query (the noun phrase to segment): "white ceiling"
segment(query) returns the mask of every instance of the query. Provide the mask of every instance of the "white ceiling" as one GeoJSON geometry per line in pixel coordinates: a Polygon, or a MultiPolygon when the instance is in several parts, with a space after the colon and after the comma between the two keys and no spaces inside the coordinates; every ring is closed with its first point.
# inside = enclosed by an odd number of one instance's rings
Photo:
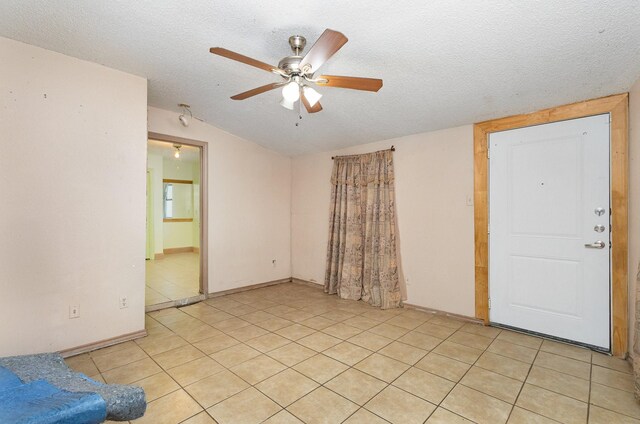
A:
{"type": "Polygon", "coordinates": [[[495,0],[437,1],[411,0],[392,2],[387,0],[300,2],[282,2],[254,0],[125,1],[75,0],[3,0],[0,4],[0,35],[146,77],[149,81],[149,105],[176,111],[180,102],[190,103],[194,114],[212,125],[286,154],[321,151],[450,127],[626,91],[640,75],[640,3],[636,0],[532,1],[495,0]],[[291,51],[286,41],[291,34],[305,35],[310,47],[326,27],[343,32],[350,40],[322,69],[320,73],[383,78],[385,86],[377,93],[321,87],[323,111],[313,115],[305,114],[297,127],[297,114],[279,106],[279,89],[242,101],[229,100],[229,96],[278,80],[279,76],[210,54],[208,48],[220,46],[274,65],[291,51]]]}

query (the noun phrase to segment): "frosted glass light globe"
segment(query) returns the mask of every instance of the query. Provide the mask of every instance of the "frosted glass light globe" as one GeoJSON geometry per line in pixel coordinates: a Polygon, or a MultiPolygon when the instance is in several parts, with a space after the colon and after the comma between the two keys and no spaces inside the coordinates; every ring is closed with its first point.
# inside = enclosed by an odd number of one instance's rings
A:
{"type": "Polygon", "coordinates": [[[298,83],[292,81],[284,86],[282,90],[282,94],[285,100],[291,103],[298,101],[300,96],[300,89],[298,83]]]}
{"type": "Polygon", "coordinates": [[[308,86],[304,86],[303,88],[303,92],[305,97],[309,103],[310,106],[312,107],[319,101],[322,96],[322,95],[312,88],[308,86]]]}

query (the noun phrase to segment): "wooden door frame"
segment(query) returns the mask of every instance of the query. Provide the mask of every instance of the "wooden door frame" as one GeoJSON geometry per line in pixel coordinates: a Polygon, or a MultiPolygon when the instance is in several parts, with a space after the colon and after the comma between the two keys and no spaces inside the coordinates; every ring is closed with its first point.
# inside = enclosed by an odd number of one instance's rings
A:
{"type": "Polygon", "coordinates": [[[611,309],[611,349],[614,356],[625,357],[628,350],[628,133],[628,93],[624,93],[542,110],[536,112],[491,120],[474,124],[474,228],[475,250],[475,316],[488,326],[489,322],[488,301],[489,297],[488,284],[489,257],[488,246],[488,156],[487,151],[488,135],[493,132],[501,131],[608,113],[610,114],[610,162],[611,218],[612,222],[611,235],[611,284],[612,288],[611,309]]]}
{"type": "Polygon", "coordinates": [[[208,275],[208,142],[174,136],[152,132],[148,132],[148,139],[152,139],[166,142],[192,146],[200,148],[200,222],[201,226],[200,231],[200,292],[206,296],[209,294],[208,275]]]}

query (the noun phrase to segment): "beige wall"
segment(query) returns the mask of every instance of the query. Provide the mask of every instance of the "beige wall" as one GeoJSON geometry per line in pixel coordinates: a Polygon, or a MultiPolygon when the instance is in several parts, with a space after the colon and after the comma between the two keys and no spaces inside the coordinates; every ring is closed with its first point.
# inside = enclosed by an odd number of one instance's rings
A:
{"type": "MultiPolygon", "coordinates": [[[[474,316],[473,206],[466,206],[466,197],[473,194],[473,142],[471,125],[436,132],[426,133],[363,145],[338,151],[295,157],[292,164],[292,268],[294,277],[323,284],[326,251],[330,187],[329,180],[332,164],[330,157],[334,155],[361,153],[382,149],[395,145],[397,149],[394,155],[396,174],[397,204],[402,260],[408,287],[408,303],[470,316],[474,316]]],[[[630,89],[630,130],[629,286],[630,346],[632,345],[635,319],[636,277],[640,260],[640,80],[630,89]]]]}
{"type": "Polygon", "coordinates": [[[253,143],[232,135],[193,118],[189,127],[183,127],[178,120],[178,114],[149,106],[148,113],[148,131],[208,142],[208,154],[209,247],[208,263],[209,271],[209,291],[214,292],[291,277],[290,255],[291,161],[288,157],[263,148],[253,143]],[[274,258],[277,264],[271,264],[274,258]]]}
{"type": "Polygon", "coordinates": [[[331,156],[369,152],[388,148],[395,144],[396,197],[401,257],[407,283],[408,303],[469,316],[474,316],[474,255],[473,206],[466,203],[467,197],[473,197],[473,142],[471,125],[440,131],[420,134],[368,144],[338,151],[299,156],[292,159],[292,265],[294,277],[322,284],[324,280],[330,191],[331,156]]]}
{"type": "Polygon", "coordinates": [[[163,206],[163,158],[160,154],[148,153],[147,158],[147,168],[152,171],[152,182],[153,204],[153,225],[154,247],[154,253],[158,254],[162,254],[164,249],[163,206]]]}
{"type": "MultiPolygon", "coordinates": [[[[0,180],[4,181],[0,225],[0,356],[66,349],[143,329],[144,317],[144,253],[146,122],[146,81],[141,78],[0,37],[0,107],[3,111],[0,121],[0,180]],[[80,305],[80,318],[68,319],[69,305],[80,305]],[[118,309],[119,296],[128,296],[130,308],[118,309]]],[[[368,152],[396,145],[396,194],[403,270],[408,283],[408,303],[470,316],[474,315],[473,207],[466,202],[473,192],[472,126],[466,126],[373,143],[337,151],[288,158],[193,119],[189,128],[179,125],[176,113],[149,107],[147,128],[151,131],[209,142],[209,282],[211,293],[291,276],[323,283],[332,155],[368,152]]],[[[635,277],[640,259],[640,80],[630,91],[630,204],[629,225],[630,319],[633,324],[635,297],[635,277]]]]}
{"type": "Polygon", "coordinates": [[[181,248],[190,247],[194,247],[193,242],[193,222],[163,222],[163,249],[181,248]]]}
{"type": "Polygon", "coordinates": [[[635,326],[636,276],[638,272],[638,266],[640,262],[640,80],[638,80],[630,90],[630,126],[629,167],[630,171],[629,182],[629,195],[630,199],[629,208],[629,301],[630,332],[629,344],[631,352],[634,341],[633,337],[635,326]]]}
{"type": "Polygon", "coordinates": [[[144,326],[144,293],[145,235],[146,79],[4,38],[0,38],[0,178],[2,182],[2,205],[0,209],[0,356],[61,350],[141,330],[144,326]],[[80,305],[80,318],[69,319],[69,305],[80,305]],[[129,308],[119,309],[119,296],[128,297],[129,308]]]}
{"type": "Polygon", "coordinates": [[[186,161],[181,157],[180,159],[171,158],[163,157],[163,179],[171,179],[188,180],[193,181],[194,166],[196,162],[186,161]]]}

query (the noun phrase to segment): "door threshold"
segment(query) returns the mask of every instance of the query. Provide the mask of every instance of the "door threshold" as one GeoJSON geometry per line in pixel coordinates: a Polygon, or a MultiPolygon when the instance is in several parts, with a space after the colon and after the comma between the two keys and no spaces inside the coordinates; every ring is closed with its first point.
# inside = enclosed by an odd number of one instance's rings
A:
{"type": "Polygon", "coordinates": [[[592,345],[558,337],[519,328],[493,322],[489,322],[490,326],[498,328],[505,329],[524,334],[534,336],[553,341],[584,348],[611,356],[611,350],[603,348],[598,346],[592,345]]]}
{"type": "Polygon", "coordinates": [[[206,299],[206,297],[203,293],[199,295],[190,297],[182,299],[174,300],[153,305],[149,305],[145,306],[145,313],[151,312],[163,309],[171,308],[176,307],[183,307],[192,304],[197,303],[206,299]]]}

